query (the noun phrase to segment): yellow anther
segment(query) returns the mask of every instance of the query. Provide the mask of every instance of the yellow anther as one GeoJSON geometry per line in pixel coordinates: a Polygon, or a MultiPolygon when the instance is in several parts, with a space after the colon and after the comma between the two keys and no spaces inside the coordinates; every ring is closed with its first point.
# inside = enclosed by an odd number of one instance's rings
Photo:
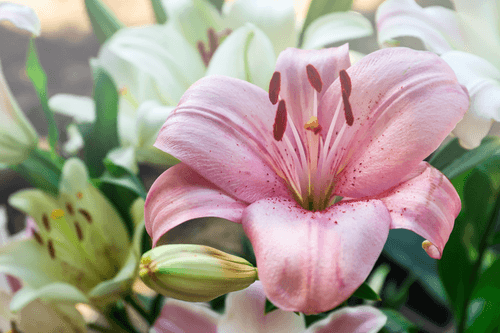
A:
{"type": "Polygon", "coordinates": [[[79,191],[76,195],[77,199],[82,199],[83,198],[83,194],[80,192],[79,191]]]}
{"type": "Polygon", "coordinates": [[[311,116],[311,117],[306,123],[304,126],[304,129],[314,132],[314,134],[318,134],[322,129],[321,125],[320,125],[317,117],[315,116],[311,116]]]}
{"type": "Polygon", "coordinates": [[[123,87],[119,89],[119,95],[124,96],[128,94],[128,90],[126,86],[123,86],[123,87]]]}
{"type": "Polygon", "coordinates": [[[61,209],[54,209],[51,214],[51,218],[54,219],[59,219],[63,217],[64,215],[64,211],[61,209]]]}

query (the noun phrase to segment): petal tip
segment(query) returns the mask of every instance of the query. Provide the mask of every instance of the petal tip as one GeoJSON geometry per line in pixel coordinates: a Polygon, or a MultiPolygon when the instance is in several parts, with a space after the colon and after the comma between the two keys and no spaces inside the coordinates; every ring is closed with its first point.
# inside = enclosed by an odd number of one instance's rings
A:
{"type": "Polygon", "coordinates": [[[422,243],[422,247],[431,258],[436,259],[440,259],[442,255],[438,248],[428,240],[426,240],[422,243]]]}

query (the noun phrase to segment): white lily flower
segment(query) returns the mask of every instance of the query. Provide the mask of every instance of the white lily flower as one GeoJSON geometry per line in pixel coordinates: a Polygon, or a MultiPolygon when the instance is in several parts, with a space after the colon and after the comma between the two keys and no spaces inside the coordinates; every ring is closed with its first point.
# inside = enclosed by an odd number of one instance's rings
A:
{"type": "MultiPolygon", "coordinates": [[[[77,311],[75,307],[67,304],[63,304],[49,303],[38,300],[36,300],[26,305],[21,311],[14,313],[10,311],[9,306],[12,300],[14,294],[18,291],[21,286],[21,282],[16,278],[0,273],[0,331],[4,332],[17,329],[24,333],[51,332],[70,333],[81,333],[86,332],[85,323],[81,314],[77,311]]],[[[21,239],[25,239],[32,236],[31,226],[32,221],[28,218],[27,227],[24,231],[12,236],[9,233],[7,229],[7,215],[4,208],[0,206],[0,246],[4,246],[11,242],[17,241],[21,239]]]]}
{"type": "MultiPolygon", "coordinates": [[[[0,64],[0,162],[9,165],[15,165],[23,162],[37,145],[38,138],[35,130],[29,121],[20,109],[9,88],[2,71],[1,61],[0,64]]],[[[17,4],[9,3],[0,3],[0,23],[9,22],[19,29],[26,31],[35,36],[40,35],[40,22],[34,11],[29,7],[17,4]]]]}
{"type": "Polygon", "coordinates": [[[414,0],[388,0],[379,7],[376,17],[379,43],[383,45],[392,44],[395,37],[410,36],[419,38],[428,50],[438,53],[454,70],[460,83],[464,85],[469,91],[471,102],[469,110],[464,117],[457,125],[453,132],[459,139],[462,146],[469,149],[477,147],[490,130],[494,122],[500,122],[500,59],[498,55],[500,51],[500,19],[498,15],[500,8],[500,0],[481,0],[477,1],[459,0],[453,0],[455,10],[434,6],[423,8],[416,4],[414,0]]]}
{"type": "MultiPolygon", "coordinates": [[[[111,204],[89,181],[87,171],[83,163],[76,158],[67,160],[63,167],[58,198],[54,197],[38,189],[22,190],[9,197],[9,203],[24,212],[35,220],[38,230],[33,232],[33,238],[14,241],[0,249],[0,273],[10,274],[23,281],[24,287],[14,295],[9,307],[13,311],[19,311],[36,299],[46,302],[73,304],[80,303],[87,303],[101,309],[128,291],[137,275],[140,256],[140,243],[143,225],[143,216],[137,216],[134,208],[135,226],[134,240],[130,240],[121,217],[111,204]]],[[[139,200],[135,205],[140,205],[144,202],[139,200]]]]}
{"type": "Polygon", "coordinates": [[[387,318],[380,310],[369,306],[346,307],[333,312],[323,319],[306,328],[304,316],[278,309],[266,314],[264,310],[266,299],[261,282],[257,281],[246,289],[228,294],[225,303],[225,311],[222,316],[200,303],[190,303],[171,299],[167,300],[151,332],[156,333],[178,332],[191,333],[203,332],[210,333],[230,333],[243,331],[249,333],[317,333],[326,332],[349,333],[376,333],[385,325],[387,318]]]}

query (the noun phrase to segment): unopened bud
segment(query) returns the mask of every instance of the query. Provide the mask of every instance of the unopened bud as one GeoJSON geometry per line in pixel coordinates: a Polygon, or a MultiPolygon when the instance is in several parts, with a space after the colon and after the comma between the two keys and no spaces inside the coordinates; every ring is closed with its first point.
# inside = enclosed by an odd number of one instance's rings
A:
{"type": "Polygon", "coordinates": [[[251,285],[258,277],[257,268],[244,259],[207,246],[181,244],[177,245],[166,245],[157,247],[147,252],[142,256],[139,273],[141,278],[146,285],[161,294],[170,297],[186,301],[197,302],[208,301],[227,293],[244,289],[251,285]]]}

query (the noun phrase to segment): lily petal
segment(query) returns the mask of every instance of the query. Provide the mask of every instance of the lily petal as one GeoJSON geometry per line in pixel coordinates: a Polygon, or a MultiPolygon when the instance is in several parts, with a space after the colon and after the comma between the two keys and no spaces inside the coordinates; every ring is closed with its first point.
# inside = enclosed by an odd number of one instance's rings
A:
{"type": "Polygon", "coordinates": [[[211,76],[200,80],[187,91],[160,131],[155,146],[179,159],[203,177],[209,180],[227,194],[245,202],[251,202],[267,196],[288,196],[288,190],[284,182],[270,166],[263,152],[269,151],[267,146],[272,138],[272,126],[276,110],[269,101],[267,92],[247,82],[227,77],[211,76]]]}
{"type": "Polygon", "coordinates": [[[331,313],[328,317],[317,322],[312,325],[303,333],[327,333],[331,332],[342,333],[377,333],[385,324],[388,318],[379,310],[370,306],[358,306],[356,307],[346,307],[331,313]]]}
{"type": "Polygon", "coordinates": [[[84,146],[84,140],[76,124],[72,123],[73,124],[68,125],[66,132],[68,137],[68,140],[64,143],[63,148],[63,150],[66,154],[71,155],[76,155],[80,149],[81,150],[84,146]]]}
{"type": "Polygon", "coordinates": [[[206,43],[208,41],[208,37],[207,33],[209,28],[214,29],[216,33],[224,29],[223,20],[218,11],[208,0],[162,0],[162,4],[167,14],[168,20],[167,25],[181,32],[186,40],[195,47],[199,40],[206,43]]]}
{"type": "Polygon", "coordinates": [[[240,331],[244,327],[246,333],[266,333],[270,332],[281,333],[303,333],[305,329],[305,321],[302,314],[299,316],[292,312],[288,312],[278,309],[265,315],[265,309],[266,297],[261,281],[256,281],[248,288],[240,291],[229,293],[226,299],[225,314],[220,318],[217,333],[231,333],[240,331]]]}
{"type": "Polygon", "coordinates": [[[433,248],[426,247],[427,254],[435,259],[440,259],[443,250],[453,228],[454,222],[460,211],[461,207],[460,198],[450,181],[440,172],[425,162],[421,162],[411,175],[398,186],[383,194],[378,197],[388,207],[392,220],[390,229],[401,228],[411,230],[433,243],[433,248]],[[437,252],[433,251],[437,248],[437,252]]]}
{"type": "Polygon", "coordinates": [[[454,70],[460,83],[466,86],[469,92],[471,99],[471,104],[469,110],[463,120],[458,124],[453,132],[460,140],[463,146],[470,149],[478,146],[483,138],[487,135],[493,120],[499,122],[500,118],[500,71],[488,61],[483,58],[469,53],[457,51],[451,51],[442,55],[442,59],[454,70]]]}
{"type": "Polygon", "coordinates": [[[292,0],[280,0],[276,1],[260,0],[238,0],[231,3],[226,3],[223,8],[226,23],[234,30],[242,26],[242,22],[247,22],[255,24],[258,27],[268,36],[274,46],[274,51],[277,55],[287,47],[295,46],[298,36],[295,24],[295,12],[294,5],[292,0]],[[288,32],[285,34],[281,33],[284,31],[288,32]]]}
{"type": "Polygon", "coordinates": [[[195,218],[211,216],[223,218],[240,223],[243,210],[247,205],[228,195],[209,182],[184,163],[181,163],[170,168],[166,171],[155,181],[150,190],[145,205],[145,218],[147,231],[153,240],[154,246],[161,236],[169,230],[178,225],[184,222],[195,218]]]}
{"type": "Polygon", "coordinates": [[[80,96],[68,94],[56,94],[50,98],[48,102],[50,107],[53,111],[73,118],[76,123],[86,123],[84,122],[93,123],[95,120],[95,104],[92,98],[85,96],[80,96]]]}
{"type": "Polygon", "coordinates": [[[304,34],[304,41],[302,47],[304,49],[318,49],[338,42],[369,36],[373,34],[373,30],[371,22],[361,14],[356,12],[350,11],[352,12],[337,12],[324,15],[317,19],[308,26],[304,34]]]}
{"type": "Polygon", "coordinates": [[[112,161],[116,165],[120,166],[131,171],[132,173],[137,174],[139,171],[138,164],[137,166],[135,155],[135,151],[133,147],[119,147],[115,148],[108,152],[106,158],[112,161]]]}
{"type": "Polygon", "coordinates": [[[217,49],[212,58],[207,69],[206,75],[224,75],[244,80],[254,84],[266,90],[268,89],[270,79],[273,73],[276,60],[273,45],[267,36],[258,28],[252,24],[247,23],[230,34],[217,49]]]}
{"type": "Polygon", "coordinates": [[[379,6],[376,15],[376,19],[379,45],[389,44],[393,43],[394,38],[406,36],[416,37],[422,40],[428,50],[435,52],[439,54],[455,49],[464,49],[465,45],[460,28],[460,20],[455,12],[449,9],[437,6],[422,8],[413,0],[387,0],[379,6]]]}
{"type": "Polygon", "coordinates": [[[270,198],[256,201],[244,211],[242,221],[243,227],[252,244],[256,254],[259,276],[267,296],[273,304],[284,310],[299,311],[309,314],[330,310],[344,301],[359,287],[366,278],[382,250],[388,235],[391,219],[387,208],[378,200],[341,202],[320,212],[307,211],[293,201],[282,198],[270,198]]]}
{"type": "Polygon", "coordinates": [[[0,3],[0,21],[9,21],[18,28],[27,31],[35,36],[39,36],[41,32],[41,25],[40,21],[38,17],[33,9],[27,6],[13,3],[0,3]]]}
{"type": "Polygon", "coordinates": [[[52,283],[36,289],[26,286],[15,294],[10,304],[11,311],[16,312],[20,310],[30,303],[37,299],[47,302],[65,302],[70,304],[85,303],[89,303],[88,299],[82,292],[72,285],[64,283],[52,283]]]}
{"type": "Polygon", "coordinates": [[[220,315],[210,309],[206,305],[180,301],[173,299],[168,299],[163,307],[161,312],[154,325],[154,333],[175,333],[179,332],[186,333],[197,333],[201,332],[212,333],[218,333],[217,325],[220,315]]]}
{"type": "MultiPolygon", "coordinates": [[[[317,50],[303,50],[290,48],[282,52],[277,59],[276,67],[276,71],[281,73],[281,83],[280,98],[286,102],[287,112],[301,135],[305,137],[306,130],[303,127],[309,119],[306,110],[312,110],[316,92],[309,81],[307,73],[306,66],[310,64],[317,70],[322,82],[322,91],[318,94],[318,101],[324,95],[330,85],[336,80],[339,75],[340,70],[346,69],[351,66],[349,54],[348,43],[340,47],[317,50]]],[[[323,115],[318,111],[318,119],[320,119],[320,124],[328,124],[321,121],[323,115]]],[[[331,109],[324,112],[332,113],[331,109]]]]}
{"type": "MultiPolygon", "coordinates": [[[[347,126],[342,114],[336,118],[332,133],[340,133],[338,138],[331,140],[332,155],[337,161],[338,178],[335,190],[336,195],[353,198],[376,195],[396,185],[427,156],[436,149],[468,109],[468,96],[463,87],[459,85],[452,69],[435,54],[403,48],[392,48],[376,51],[366,56],[347,70],[352,82],[352,92],[350,98],[354,120],[353,126],[347,126]]],[[[318,114],[326,115],[328,110],[336,109],[342,113],[342,103],[340,82],[336,81],[331,86],[320,103],[318,114]]]]}

